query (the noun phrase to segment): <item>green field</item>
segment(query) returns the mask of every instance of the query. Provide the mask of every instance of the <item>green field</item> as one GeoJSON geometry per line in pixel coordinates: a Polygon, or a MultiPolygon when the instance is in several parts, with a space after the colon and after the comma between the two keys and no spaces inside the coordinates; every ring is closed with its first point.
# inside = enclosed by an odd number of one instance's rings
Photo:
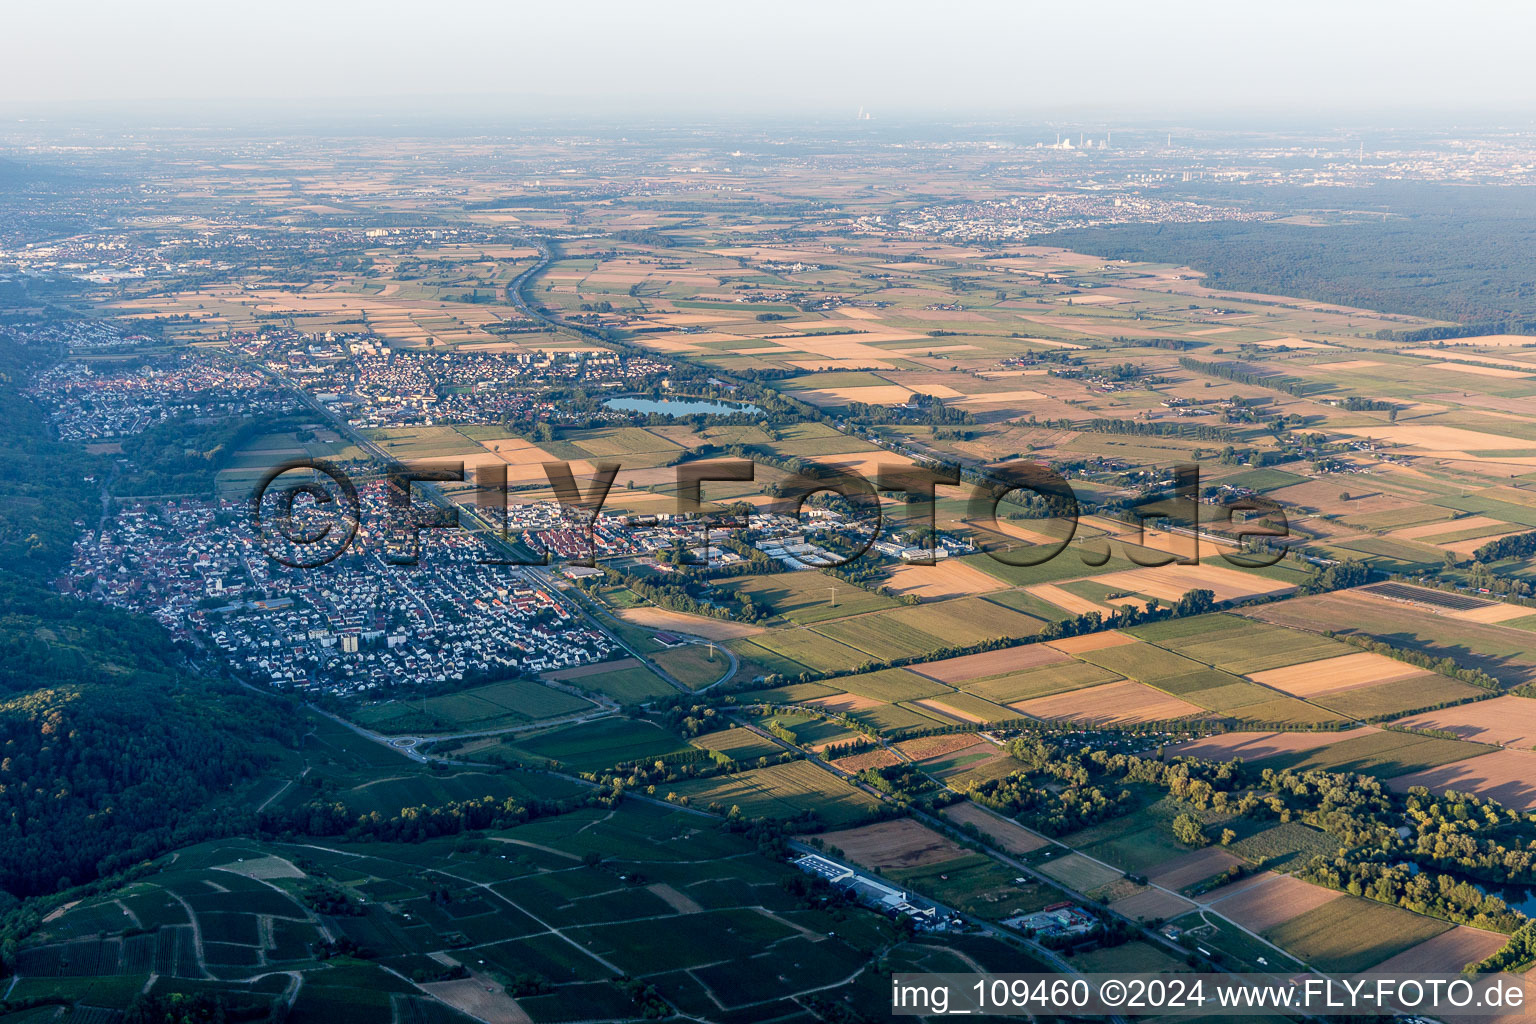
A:
{"type": "Polygon", "coordinates": [[[1508,686],[1536,680],[1536,633],[1495,624],[1480,623],[1438,615],[1397,602],[1356,599],[1347,591],[1275,603],[1252,610],[1252,617],[1279,624],[1315,630],[1333,629],[1341,633],[1362,634],[1439,658],[1451,658],[1461,667],[1480,668],[1508,686]]]}
{"type": "Polygon", "coordinates": [[[821,624],[814,628],[816,632],[863,653],[867,660],[881,661],[925,655],[948,646],[948,642],[934,635],[912,627],[909,622],[895,617],[898,613],[887,612],[863,615],[821,624]]]}
{"type": "Polygon", "coordinates": [[[1096,685],[1120,679],[1119,675],[1101,667],[1083,662],[1072,661],[1046,666],[1006,675],[968,681],[958,684],[965,691],[996,703],[1009,703],[1096,685]]]}
{"type": "Polygon", "coordinates": [[[705,644],[689,644],[648,654],[651,661],[674,678],[692,689],[708,686],[720,680],[726,673],[730,666],[728,657],[718,648],[705,644]]]}
{"type": "Polygon", "coordinates": [[[1214,912],[1207,911],[1185,915],[1171,922],[1185,931],[1180,943],[1191,949],[1202,947],[1220,954],[1217,962],[1223,967],[1255,973],[1270,973],[1285,975],[1301,970],[1300,963],[1278,952],[1271,946],[1261,941],[1214,912]]]}
{"type": "Polygon", "coordinates": [[[360,724],[385,733],[462,731],[521,723],[573,714],[595,707],[589,700],[528,680],[510,680],[418,700],[387,701],[361,709],[353,716],[360,724]]]}
{"type": "Polygon", "coordinates": [[[1315,855],[1336,855],[1340,847],[1339,841],[1321,831],[1297,822],[1286,822],[1257,830],[1232,843],[1228,849],[1233,853],[1271,869],[1282,870],[1294,862],[1302,864],[1315,855]]]}
{"type": "Polygon", "coordinates": [[[1345,721],[1344,716],[1299,699],[1287,696],[1277,696],[1269,700],[1235,707],[1221,712],[1223,716],[1231,719],[1240,727],[1292,727],[1345,721]]]}
{"type": "Polygon", "coordinates": [[[919,607],[902,609],[886,613],[882,618],[935,637],[945,646],[967,645],[990,639],[1034,636],[1045,624],[1039,619],[979,597],[963,597],[940,601],[926,602],[919,607]]]}
{"type": "Polygon", "coordinates": [[[1401,732],[1385,731],[1334,743],[1311,751],[1283,755],[1265,760],[1266,767],[1286,767],[1298,770],[1321,769],[1352,772],[1383,778],[1409,773],[1494,751],[1497,747],[1460,740],[1442,739],[1401,732]]]}
{"type": "Polygon", "coordinates": [[[936,712],[907,705],[888,704],[875,707],[859,709],[850,713],[851,717],[875,729],[884,736],[898,736],[910,730],[929,729],[937,725],[953,725],[952,720],[941,716],[936,712]]]}
{"type": "Polygon", "coordinates": [[[811,629],[798,627],[760,634],[747,641],[732,642],[741,644],[733,648],[744,657],[755,660],[750,648],[754,646],[782,659],[820,672],[848,670],[874,660],[867,652],[856,649],[811,629]]]}
{"type": "Polygon", "coordinates": [[[691,742],[695,746],[720,753],[734,761],[750,761],[765,756],[775,756],[784,749],[771,741],[745,728],[728,728],[693,738],[691,742]]]}
{"type": "Polygon", "coordinates": [[[1081,660],[1118,673],[1124,677],[1156,685],[1159,681],[1192,675],[1203,670],[1206,666],[1148,643],[1140,643],[1103,648],[1078,654],[1081,660]]]}
{"type": "Polygon", "coordinates": [[[504,742],[501,748],[516,759],[536,763],[552,759],[574,771],[596,771],[629,761],[656,757],[688,749],[688,744],[679,737],[652,723],[633,719],[616,717],[582,723],[504,742]]]}
{"type": "Polygon", "coordinates": [[[773,614],[801,625],[891,608],[896,605],[892,600],[820,572],[800,571],[748,577],[725,581],[717,585],[717,589],[728,595],[747,593],[758,603],[767,606],[773,614]]]}
{"type": "Polygon", "coordinates": [[[945,903],[986,919],[997,920],[1010,916],[1015,911],[1031,912],[1057,901],[1059,890],[1039,883],[1015,882],[1017,872],[982,854],[969,853],[961,857],[914,868],[888,870],[884,873],[891,881],[910,887],[945,903]]]}
{"type": "Polygon", "coordinates": [[[736,805],[745,817],[795,818],[811,810],[828,826],[850,824],[865,818],[879,806],[876,800],[823,770],[802,760],[727,776],[676,784],[668,788],[700,806],[718,805],[724,810],[736,805]]]}
{"type": "Polygon", "coordinates": [[[568,684],[584,690],[600,692],[624,704],[640,704],[660,698],[677,695],[678,691],[643,664],[635,665],[582,675],[569,680],[568,684]]]}
{"type": "Polygon", "coordinates": [[[1315,702],[1352,718],[1367,719],[1384,716],[1396,716],[1449,701],[1461,700],[1489,695],[1487,690],[1434,673],[1326,694],[1313,698],[1315,702]]]}
{"type": "Polygon", "coordinates": [[[837,682],[843,691],[856,694],[891,703],[913,700],[952,692],[950,687],[921,676],[907,669],[897,668],[850,676],[838,677],[837,682]]]}
{"type": "Polygon", "coordinates": [[[1344,895],[1265,932],[1265,937],[1321,971],[1343,973],[1360,972],[1453,927],[1447,922],[1424,917],[1399,908],[1351,896],[1344,895]]]}
{"type": "Polygon", "coordinates": [[[1355,649],[1341,642],[1311,633],[1276,626],[1227,614],[1214,614],[1173,620],[1133,628],[1128,632],[1183,656],[1240,675],[1354,653],[1355,649]]]}

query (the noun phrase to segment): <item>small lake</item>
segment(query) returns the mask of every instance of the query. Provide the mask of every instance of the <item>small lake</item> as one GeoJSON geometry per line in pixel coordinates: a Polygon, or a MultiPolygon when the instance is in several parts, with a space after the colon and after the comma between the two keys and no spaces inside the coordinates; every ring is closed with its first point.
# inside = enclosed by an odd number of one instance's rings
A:
{"type": "Polygon", "coordinates": [[[631,412],[669,416],[754,414],[762,411],[750,403],[738,403],[701,399],[653,399],[634,396],[621,396],[606,400],[603,404],[605,408],[631,412]]]}
{"type": "Polygon", "coordinates": [[[1536,886],[1524,884],[1510,883],[1503,884],[1473,879],[1458,875],[1453,876],[1472,884],[1485,894],[1500,898],[1512,909],[1520,911],[1529,917],[1536,917],[1536,886]]]}
{"type": "MultiPolygon", "coordinates": [[[[1434,873],[1448,875],[1459,882],[1464,882],[1473,886],[1485,895],[1497,897],[1505,902],[1511,909],[1519,911],[1529,917],[1536,919],[1536,884],[1514,883],[1500,883],[1477,878],[1452,869],[1443,869],[1431,868],[1434,873]]],[[[1418,865],[1409,863],[1410,873],[1418,874],[1418,865]]]]}

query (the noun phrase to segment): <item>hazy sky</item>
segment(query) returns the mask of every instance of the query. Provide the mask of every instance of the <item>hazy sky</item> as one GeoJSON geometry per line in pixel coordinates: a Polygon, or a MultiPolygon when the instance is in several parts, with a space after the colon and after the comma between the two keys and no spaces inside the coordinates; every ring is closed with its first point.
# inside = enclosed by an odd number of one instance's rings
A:
{"type": "Polygon", "coordinates": [[[555,116],[577,113],[732,114],[843,117],[863,104],[878,116],[913,115],[1186,119],[1248,117],[1337,121],[1389,113],[1396,121],[1438,123],[1502,114],[1529,120],[1536,94],[1528,49],[1536,35],[1536,5],[1511,2],[1384,2],[1356,0],[1140,0],[1136,2],[858,2],[779,0],[773,3],[567,0],[530,4],[513,0],[403,3],[392,0],[273,0],[236,4],[207,0],[10,0],[0,45],[0,113],[11,116],[79,109],[103,113],[129,102],[313,101],[315,108],[392,105],[405,97],[555,116]]]}

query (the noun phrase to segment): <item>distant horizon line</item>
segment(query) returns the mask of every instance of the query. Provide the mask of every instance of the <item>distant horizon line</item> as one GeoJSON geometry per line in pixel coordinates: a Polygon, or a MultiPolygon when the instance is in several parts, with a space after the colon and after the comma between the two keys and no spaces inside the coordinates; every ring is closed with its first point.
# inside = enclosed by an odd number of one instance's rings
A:
{"type": "Polygon", "coordinates": [[[1075,130],[1132,134],[1188,131],[1226,134],[1373,131],[1391,133],[1536,131],[1536,119],[1528,107],[1449,111],[1360,110],[1327,112],[1214,110],[1181,112],[1109,111],[1094,107],[1037,110],[909,108],[853,102],[846,108],[793,106],[778,110],[729,110],[649,103],[628,107],[552,103],[543,98],[470,94],[308,98],[273,97],[123,100],[108,104],[67,101],[10,109],[0,107],[0,129],[25,125],[138,130],[214,131],[267,126],[273,121],[316,126],[345,122],[354,129],[434,123],[438,128],[570,128],[647,131],[756,128],[825,130],[844,126],[872,136],[903,129],[947,129],[959,131],[1075,130]]]}

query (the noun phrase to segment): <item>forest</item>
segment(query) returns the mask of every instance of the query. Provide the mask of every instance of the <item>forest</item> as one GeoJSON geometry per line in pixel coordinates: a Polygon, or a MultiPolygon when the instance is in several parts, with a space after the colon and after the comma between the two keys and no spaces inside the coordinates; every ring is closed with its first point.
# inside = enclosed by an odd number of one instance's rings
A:
{"type": "Polygon", "coordinates": [[[1279,214],[1317,211],[1321,226],[1263,221],[1114,226],[1063,231],[1044,236],[1039,241],[1105,257],[1188,265],[1205,273],[1212,287],[1300,297],[1435,319],[1486,324],[1491,332],[1536,314],[1536,284],[1527,271],[1536,255],[1536,216],[1519,192],[1493,187],[1383,185],[1370,188],[1296,190],[1241,188],[1202,192],[1202,198],[1242,201],[1279,214]]]}
{"type": "Polygon", "coordinates": [[[17,897],[46,893],[153,854],[218,825],[208,806],[269,759],[264,743],[292,743],[293,718],[277,702],[225,682],[194,677],[166,633],[149,619],[55,593],[49,583],[67,559],[79,526],[94,524],[101,511],[99,491],[110,467],[48,436],[41,412],[19,392],[44,353],[14,346],[0,351],[0,451],[7,469],[0,477],[0,890],[17,897]]]}

